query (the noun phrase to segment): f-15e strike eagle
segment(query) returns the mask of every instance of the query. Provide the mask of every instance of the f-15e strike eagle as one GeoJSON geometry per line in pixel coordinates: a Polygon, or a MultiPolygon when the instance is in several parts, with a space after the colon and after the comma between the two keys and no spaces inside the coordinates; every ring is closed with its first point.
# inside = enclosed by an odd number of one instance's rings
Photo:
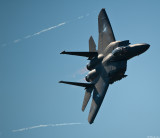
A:
{"type": "Polygon", "coordinates": [[[104,98],[110,83],[111,84],[114,83],[114,82],[126,77],[125,73],[127,66],[127,61],[132,58],[143,53],[144,52],[150,47],[150,45],[145,43],[139,44],[130,45],[129,40],[121,41],[116,41],[115,38],[109,19],[105,11],[105,9],[102,9],[99,14],[98,18],[99,36],[98,46],[98,50],[96,50],[96,46],[92,36],[90,37],[89,42],[89,52],[68,52],[64,51],[59,54],[66,54],[87,57],[90,61],[88,65],[86,66],[89,71],[90,71],[86,77],[85,78],[88,83],[70,82],[64,81],[60,81],[60,83],[62,83],[79,86],[84,87],[85,87],[85,94],[82,107],[82,111],[84,111],[87,105],[93,91],[92,101],[90,110],[88,118],[88,123],[92,124],[99,110],[104,98]]]}

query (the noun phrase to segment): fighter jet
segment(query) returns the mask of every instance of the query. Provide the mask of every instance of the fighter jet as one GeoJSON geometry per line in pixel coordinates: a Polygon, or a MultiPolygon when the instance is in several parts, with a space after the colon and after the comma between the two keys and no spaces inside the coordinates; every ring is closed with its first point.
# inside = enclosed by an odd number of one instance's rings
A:
{"type": "Polygon", "coordinates": [[[88,118],[88,122],[91,124],[93,123],[96,116],[100,108],[109,86],[111,84],[126,77],[125,72],[127,68],[127,62],[128,60],[145,52],[150,46],[150,45],[146,43],[136,44],[130,45],[130,44],[129,40],[121,41],[116,41],[115,38],[109,19],[106,13],[105,9],[102,9],[99,14],[98,19],[99,39],[98,44],[98,48],[96,51],[96,45],[91,35],[89,42],[89,52],[68,52],[64,51],[59,54],[66,54],[87,57],[90,61],[88,65],[85,67],[90,71],[88,74],[85,78],[88,83],[72,82],[64,81],[60,81],[60,83],[63,83],[73,85],[80,86],[85,88],[85,93],[82,107],[82,111],[84,111],[86,107],[91,96],[92,94],[92,101],[88,118]],[[93,95],[92,93],[93,90],[93,95]]]}

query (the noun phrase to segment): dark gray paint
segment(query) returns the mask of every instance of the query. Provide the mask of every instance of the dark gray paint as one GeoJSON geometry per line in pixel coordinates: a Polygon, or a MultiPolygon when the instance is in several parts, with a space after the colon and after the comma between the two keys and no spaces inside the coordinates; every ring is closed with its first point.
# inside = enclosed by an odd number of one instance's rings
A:
{"type": "Polygon", "coordinates": [[[89,61],[91,62],[87,65],[87,69],[91,71],[89,73],[86,77],[86,81],[90,82],[88,83],[80,83],[74,82],[60,81],[60,83],[63,83],[85,87],[86,90],[82,107],[82,111],[84,111],[93,91],[92,101],[90,110],[88,118],[88,123],[92,124],[99,110],[104,98],[110,83],[111,84],[114,83],[114,82],[126,77],[125,72],[127,68],[127,60],[131,59],[133,57],[141,54],[146,51],[149,47],[150,45],[145,43],[141,44],[130,45],[129,40],[121,41],[116,41],[113,32],[112,28],[107,15],[104,8],[100,12],[98,17],[99,35],[98,50],[96,50],[96,46],[94,41],[92,37],[90,37],[89,42],[89,52],[66,52],[64,51],[60,54],[65,54],[81,56],[88,57],[89,61]]]}

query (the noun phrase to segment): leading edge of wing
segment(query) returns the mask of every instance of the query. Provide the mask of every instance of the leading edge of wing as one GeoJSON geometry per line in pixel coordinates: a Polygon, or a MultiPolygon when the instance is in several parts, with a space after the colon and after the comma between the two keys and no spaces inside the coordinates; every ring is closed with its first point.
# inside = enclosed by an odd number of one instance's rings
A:
{"type": "Polygon", "coordinates": [[[96,83],[94,88],[92,101],[89,114],[88,118],[88,122],[91,124],[93,123],[96,116],[100,108],[106,93],[109,86],[109,81],[108,77],[107,80],[105,80],[101,77],[100,77],[97,83],[96,83]]]}

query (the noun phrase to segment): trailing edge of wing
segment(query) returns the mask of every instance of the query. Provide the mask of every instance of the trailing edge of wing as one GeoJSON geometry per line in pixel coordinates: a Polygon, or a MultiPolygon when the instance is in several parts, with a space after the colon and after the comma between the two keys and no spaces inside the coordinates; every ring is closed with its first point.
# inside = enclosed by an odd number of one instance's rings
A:
{"type": "Polygon", "coordinates": [[[96,56],[98,56],[98,53],[96,52],[68,52],[64,51],[59,54],[65,54],[79,56],[88,57],[89,60],[96,56]]]}
{"type": "Polygon", "coordinates": [[[72,85],[83,87],[88,88],[93,86],[93,84],[89,83],[85,83],[73,82],[63,81],[59,81],[59,83],[62,83],[72,85]]]}

